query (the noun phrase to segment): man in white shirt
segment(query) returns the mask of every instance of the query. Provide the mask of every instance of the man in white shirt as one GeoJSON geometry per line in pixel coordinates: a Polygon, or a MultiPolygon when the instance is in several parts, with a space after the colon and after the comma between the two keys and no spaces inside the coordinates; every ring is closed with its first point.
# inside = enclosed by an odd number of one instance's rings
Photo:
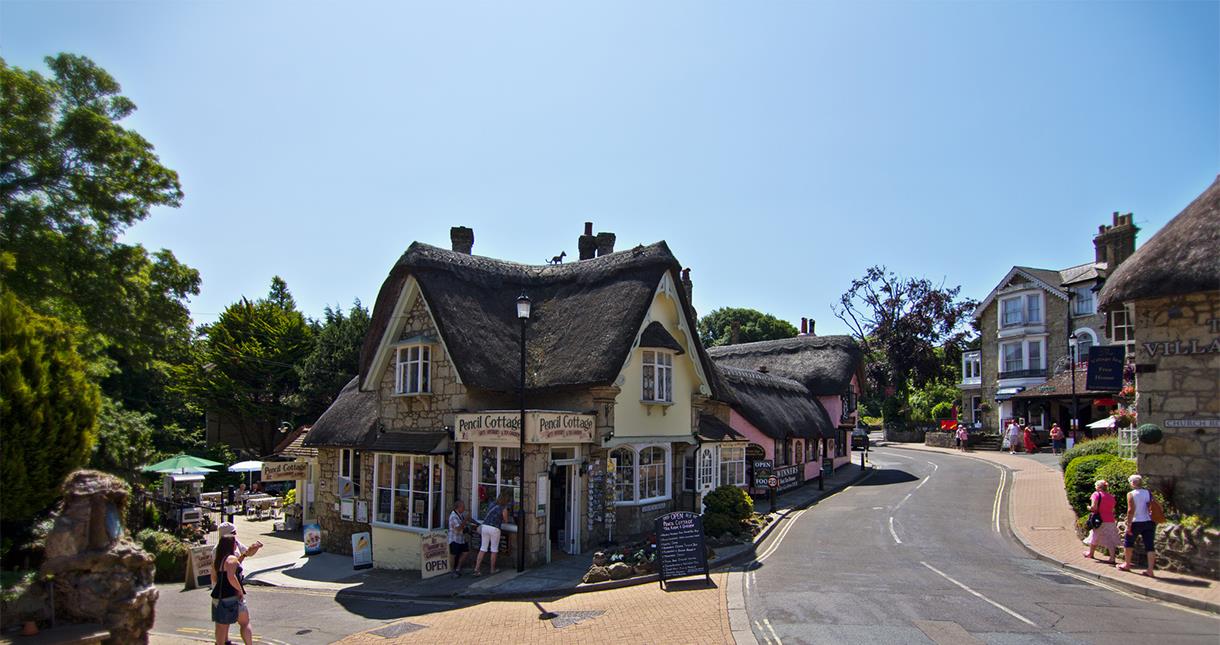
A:
{"type": "Polygon", "coordinates": [[[449,550],[453,558],[452,576],[460,578],[460,570],[469,551],[465,530],[466,526],[473,523],[465,514],[465,506],[463,500],[457,500],[448,520],[448,534],[449,550]]]}

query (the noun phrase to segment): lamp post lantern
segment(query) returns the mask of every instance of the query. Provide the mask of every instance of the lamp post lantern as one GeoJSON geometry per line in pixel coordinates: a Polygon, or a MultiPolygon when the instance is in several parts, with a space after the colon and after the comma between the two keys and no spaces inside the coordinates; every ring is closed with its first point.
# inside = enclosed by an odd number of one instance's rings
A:
{"type": "Polygon", "coordinates": [[[1071,435],[1074,442],[1079,441],[1078,433],[1079,427],[1078,413],[1079,407],[1076,389],[1076,362],[1078,358],[1077,353],[1077,339],[1075,335],[1071,335],[1068,340],[1069,348],[1069,357],[1071,364],[1071,382],[1072,404],[1071,417],[1070,421],[1071,427],[1071,435]]]}
{"type": "Polygon", "coordinates": [[[525,470],[524,466],[525,448],[525,386],[526,368],[525,335],[526,325],[530,316],[531,308],[531,302],[524,290],[516,301],[517,311],[517,316],[520,321],[520,366],[519,399],[520,414],[519,425],[519,454],[517,528],[518,538],[517,571],[523,573],[525,566],[525,505],[524,492],[525,470]]]}

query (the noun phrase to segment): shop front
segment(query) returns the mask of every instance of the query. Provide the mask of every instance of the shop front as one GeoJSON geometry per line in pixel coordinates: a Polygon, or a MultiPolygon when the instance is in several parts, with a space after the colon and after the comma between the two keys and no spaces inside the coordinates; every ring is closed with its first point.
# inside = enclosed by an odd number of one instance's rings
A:
{"type": "Polygon", "coordinates": [[[520,432],[521,414],[520,410],[490,410],[481,412],[456,414],[454,418],[454,435],[457,446],[459,479],[465,480],[456,489],[460,499],[466,500],[474,518],[481,521],[498,497],[506,493],[514,503],[514,522],[503,527],[513,553],[518,548],[517,535],[524,521],[526,566],[549,561],[558,554],[577,554],[589,546],[585,500],[589,498],[588,475],[594,444],[595,415],[580,412],[531,410],[525,411],[525,439],[523,456],[520,432]]]}

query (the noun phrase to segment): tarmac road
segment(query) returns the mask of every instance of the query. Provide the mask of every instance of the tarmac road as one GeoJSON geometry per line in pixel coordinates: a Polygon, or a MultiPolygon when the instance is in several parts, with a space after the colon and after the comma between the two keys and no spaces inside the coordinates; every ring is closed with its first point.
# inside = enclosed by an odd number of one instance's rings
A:
{"type": "Polygon", "coordinates": [[[730,576],[729,585],[741,585],[751,629],[758,643],[1106,643],[1193,643],[1220,644],[1220,618],[1098,587],[1030,556],[1011,536],[1007,523],[1006,475],[996,466],[969,458],[885,447],[869,452],[876,469],[868,479],[804,511],[773,533],[747,571],[730,576]]]}

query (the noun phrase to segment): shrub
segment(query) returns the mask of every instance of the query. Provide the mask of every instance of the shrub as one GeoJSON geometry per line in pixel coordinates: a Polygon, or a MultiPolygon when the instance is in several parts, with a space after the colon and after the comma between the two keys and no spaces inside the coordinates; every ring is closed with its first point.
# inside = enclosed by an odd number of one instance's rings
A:
{"type": "Polygon", "coordinates": [[[1071,461],[1067,468],[1064,479],[1064,485],[1068,500],[1077,516],[1087,513],[1090,503],[1089,498],[1095,490],[1094,482],[1101,478],[1099,472],[1103,467],[1112,462],[1121,460],[1118,456],[1109,454],[1097,454],[1079,457],[1071,461]]]}
{"type": "Polygon", "coordinates": [[[179,582],[184,580],[187,559],[189,555],[188,546],[172,534],[146,528],[137,534],[136,539],[155,559],[155,582],[179,582]]]}
{"type": "Polygon", "coordinates": [[[1087,440],[1077,444],[1064,452],[1060,459],[1061,468],[1065,473],[1070,462],[1075,458],[1088,455],[1107,454],[1118,456],[1120,451],[1117,437],[1108,437],[1099,439],[1087,440]]]}
{"type": "Polygon", "coordinates": [[[1126,459],[1116,459],[1107,464],[1096,473],[1098,479],[1105,479],[1109,484],[1108,491],[1116,497],[1115,517],[1125,516],[1127,510],[1126,495],[1131,489],[1128,478],[1137,472],[1137,467],[1135,461],[1126,459]]]}
{"type": "Polygon", "coordinates": [[[754,511],[754,502],[745,490],[729,485],[722,485],[707,495],[704,500],[707,515],[716,514],[721,514],[738,522],[748,519],[754,511]]]}
{"type": "Polygon", "coordinates": [[[705,535],[715,538],[721,537],[727,533],[738,534],[742,532],[742,525],[741,521],[722,513],[709,512],[704,514],[703,519],[703,526],[705,535]]]}

